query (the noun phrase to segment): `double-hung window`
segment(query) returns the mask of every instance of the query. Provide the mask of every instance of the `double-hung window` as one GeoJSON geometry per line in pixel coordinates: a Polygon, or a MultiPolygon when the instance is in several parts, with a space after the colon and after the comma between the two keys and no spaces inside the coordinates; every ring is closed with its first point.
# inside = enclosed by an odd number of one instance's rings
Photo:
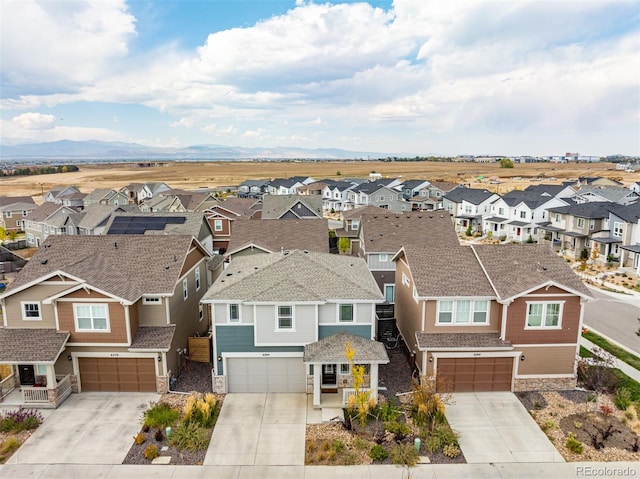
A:
{"type": "Polygon", "coordinates": [[[293,307],[289,305],[283,306],[277,306],[277,330],[293,330],[293,307]]]}
{"type": "Polygon", "coordinates": [[[527,318],[526,329],[548,328],[557,329],[561,327],[561,321],[562,303],[560,302],[551,303],[543,302],[529,302],[527,305],[527,318]]]}
{"type": "Polygon", "coordinates": [[[233,303],[234,304],[229,304],[229,322],[232,323],[239,323],[240,321],[240,309],[239,304],[233,303]]]}
{"type": "Polygon", "coordinates": [[[109,332],[108,304],[74,304],[75,326],[77,331],[109,332]]]}
{"type": "Polygon", "coordinates": [[[214,231],[222,231],[223,227],[223,221],[220,219],[215,219],[214,222],[214,231]]]}
{"type": "Polygon", "coordinates": [[[338,319],[340,323],[350,323],[354,322],[354,304],[339,304],[339,317],[338,319]]]}
{"type": "Polygon", "coordinates": [[[195,281],[196,291],[199,291],[201,284],[200,271],[200,267],[197,267],[194,272],[195,276],[195,281]]]}
{"type": "Polygon", "coordinates": [[[40,302],[22,302],[22,306],[23,320],[27,321],[30,320],[40,320],[42,319],[41,315],[40,302]]]}

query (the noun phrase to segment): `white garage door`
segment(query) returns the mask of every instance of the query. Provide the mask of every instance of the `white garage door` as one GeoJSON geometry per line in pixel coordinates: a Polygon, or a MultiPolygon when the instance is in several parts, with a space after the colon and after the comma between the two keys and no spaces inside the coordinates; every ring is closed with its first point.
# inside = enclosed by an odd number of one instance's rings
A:
{"type": "Polygon", "coordinates": [[[282,358],[271,357],[269,358],[228,358],[226,364],[227,370],[228,392],[233,393],[284,392],[306,392],[306,377],[305,366],[301,357],[286,357],[282,358]]]}

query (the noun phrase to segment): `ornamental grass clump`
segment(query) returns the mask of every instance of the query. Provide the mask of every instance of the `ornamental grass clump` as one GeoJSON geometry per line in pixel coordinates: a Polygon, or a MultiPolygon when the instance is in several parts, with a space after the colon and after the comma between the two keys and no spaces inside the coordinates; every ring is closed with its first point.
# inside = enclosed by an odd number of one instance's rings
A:
{"type": "Polygon", "coordinates": [[[43,417],[40,412],[36,410],[24,409],[21,406],[18,410],[12,411],[8,411],[0,415],[0,431],[5,432],[18,432],[36,429],[43,421],[43,417]]]}

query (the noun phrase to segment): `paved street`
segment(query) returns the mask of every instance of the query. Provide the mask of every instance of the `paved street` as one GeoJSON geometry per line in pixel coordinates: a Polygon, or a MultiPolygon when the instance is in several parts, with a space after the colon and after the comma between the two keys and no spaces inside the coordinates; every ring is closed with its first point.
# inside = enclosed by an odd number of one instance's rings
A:
{"type": "Polygon", "coordinates": [[[599,300],[587,303],[585,310],[584,323],[587,328],[591,328],[597,331],[632,350],[640,354],[640,337],[635,334],[640,326],[638,319],[640,315],[640,298],[638,297],[608,292],[594,288],[589,288],[592,293],[599,300]]]}

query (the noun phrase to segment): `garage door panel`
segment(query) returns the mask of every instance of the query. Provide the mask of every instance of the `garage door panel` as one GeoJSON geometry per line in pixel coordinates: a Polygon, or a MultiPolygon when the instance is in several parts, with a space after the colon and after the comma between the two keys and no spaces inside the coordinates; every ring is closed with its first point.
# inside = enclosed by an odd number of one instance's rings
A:
{"type": "Polygon", "coordinates": [[[439,390],[455,392],[490,391],[507,391],[511,390],[513,363],[513,357],[487,357],[485,358],[439,358],[437,367],[438,385],[439,390]]]}
{"type": "Polygon", "coordinates": [[[228,391],[235,393],[246,392],[250,393],[269,392],[306,392],[306,372],[302,358],[293,357],[291,358],[229,358],[226,363],[227,371],[228,391]]]}
{"type": "Polygon", "coordinates": [[[79,367],[81,387],[83,392],[94,391],[151,392],[157,392],[154,358],[81,358],[79,360],[79,367]]]}

